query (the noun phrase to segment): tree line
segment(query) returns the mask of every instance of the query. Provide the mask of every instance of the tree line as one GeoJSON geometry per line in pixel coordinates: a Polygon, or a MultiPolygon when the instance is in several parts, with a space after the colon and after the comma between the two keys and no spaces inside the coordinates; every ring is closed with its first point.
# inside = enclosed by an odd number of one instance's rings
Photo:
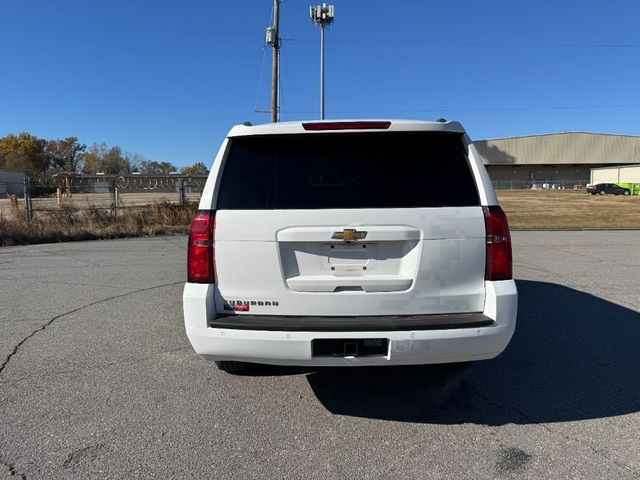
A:
{"type": "MultiPolygon", "coordinates": [[[[95,174],[99,172],[107,174],[128,174],[136,172],[147,174],[165,174],[179,171],[171,162],[159,162],[146,159],[138,154],[124,153],[119,146],[109,146],[104,143],[89,145],[81,144],[76,136],[52,140],[42,139],[28,133],[17,134],[9,134],[0,138],[0,170],[6,170],[23,172],[37,183],[45,184],[53,173],[64,172],[83,174],[95,174]]],[[[205,174],[209,171],[204,163],[198,162],[193,165],[181,168],[180,172],[186,174],[205,174]]]]}

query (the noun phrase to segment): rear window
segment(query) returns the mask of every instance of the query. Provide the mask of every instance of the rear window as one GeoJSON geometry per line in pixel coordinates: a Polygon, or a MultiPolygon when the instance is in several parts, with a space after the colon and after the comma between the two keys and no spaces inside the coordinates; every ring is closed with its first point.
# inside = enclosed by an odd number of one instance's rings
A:
{"type": "Polygon", "coordinates": [[[423,132],[387,132],[381,133],[269,135],[232,138],[222,176],[217,209],[343,209],[366,208],[460,207],[479,205],[479,198],[462,139],[460,134],[423,132]]]}

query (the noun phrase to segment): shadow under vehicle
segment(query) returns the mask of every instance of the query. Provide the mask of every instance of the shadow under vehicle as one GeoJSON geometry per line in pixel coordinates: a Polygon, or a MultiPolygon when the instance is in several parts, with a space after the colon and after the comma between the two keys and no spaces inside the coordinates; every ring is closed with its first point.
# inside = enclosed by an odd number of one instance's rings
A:
{"type": "Polygon", "coordinates": [[[518,324],[512,342],[504,353],[496,359],[474,363],[470,368],[454,372],[445,365],[433,366],[363,368],[285,369],[278,367],[263,367],[256,373],[264,375],[305,373],[312,390],[326,409],[335,414],[394,421],[441,424],[456,424],[469,423],[492,425],[562,422],[609,417],[634,413],[640,410],[638,354],[640,343],[640,313],[589,294],[556,284],[536,281],[518,281],[519,299],[518,324]]]}

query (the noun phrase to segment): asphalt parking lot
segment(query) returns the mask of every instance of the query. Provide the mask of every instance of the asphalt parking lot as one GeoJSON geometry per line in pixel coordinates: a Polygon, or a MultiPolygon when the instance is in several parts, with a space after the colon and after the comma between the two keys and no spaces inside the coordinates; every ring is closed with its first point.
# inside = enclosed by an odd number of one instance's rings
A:
{"type": "Polygon", "coordinates": [[[235,479],[488,478],[640,478],[640,231],[613,232],[515,232],[514,237],[515,274],[520,294],[519,325],[509,349],[496,360],[478,363],[455,376],[439,367],[309,370],[266,368],[253,377],[230,376],[201,360],[191,350],[182,327],[181,293],[185,275],[185,237],[175,237],[88,242],[0,248],[0,478],[231,478],[235,479]]]}

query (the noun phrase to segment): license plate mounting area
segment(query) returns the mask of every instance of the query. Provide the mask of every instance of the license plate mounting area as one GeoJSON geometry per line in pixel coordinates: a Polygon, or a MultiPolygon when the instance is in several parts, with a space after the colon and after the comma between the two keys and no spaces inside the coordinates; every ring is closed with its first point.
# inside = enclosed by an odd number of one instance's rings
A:
{"type": "Polygon", "coordinates": [[[389,347],[389,339],[381,338],[352,339],[346,338],[333,339],[327,338],[317,339],[312,340],[312,355],[315,357],[342,357],[347,358],[351,357],[374,356],[387,356],[389,347]]]}

